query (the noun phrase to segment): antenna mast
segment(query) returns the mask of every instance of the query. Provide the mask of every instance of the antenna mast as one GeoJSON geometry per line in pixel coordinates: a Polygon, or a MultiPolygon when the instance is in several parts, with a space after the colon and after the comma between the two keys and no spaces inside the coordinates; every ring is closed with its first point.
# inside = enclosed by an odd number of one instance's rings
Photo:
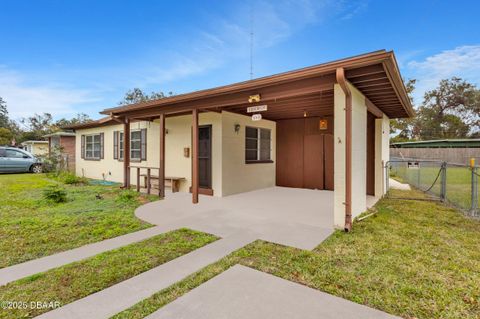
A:
{"type": "Polygon", "coordinates": [[[253,1],[251,1],[250,6],[250,79],[253,79],[253,49],[254,31],[254,14],[253,1]]]}

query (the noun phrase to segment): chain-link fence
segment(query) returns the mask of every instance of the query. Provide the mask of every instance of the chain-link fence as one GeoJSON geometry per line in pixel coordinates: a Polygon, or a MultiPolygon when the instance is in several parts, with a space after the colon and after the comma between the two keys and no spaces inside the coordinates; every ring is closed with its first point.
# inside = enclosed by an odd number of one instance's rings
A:
{"type": "MultiPolygon", "coordinates": [[[[480,171],[479,167],[455,164],[440,161],[409,159],[392,159],[385,165],[386,173],[387,197],[398,196],[398,192],[393,195],[390,191],[390,178],[399,182],[408,184],[428,195],[427,199],[439,200],[447,202],[472,216],[480,217],[479,202],[479,190],[478,183],[480,171]]],[[[405,194],[401,196],[409,196],[405,194]]]]}

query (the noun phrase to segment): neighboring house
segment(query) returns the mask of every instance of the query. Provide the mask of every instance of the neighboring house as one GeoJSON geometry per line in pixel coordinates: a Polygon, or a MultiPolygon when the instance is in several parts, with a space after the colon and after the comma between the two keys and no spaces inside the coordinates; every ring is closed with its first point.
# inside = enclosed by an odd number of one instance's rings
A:
{"type": "Polygon", "coordinates": [[[469,164],[471,158],[475,158],[477,164],[480,163],[480,139],[476,138],[472,138],[468,139],[446,139],[404,142],[391,143],[390,147],[390,153],[392,157],[399,158],[423,159],[445,161],[450,163],[463,164],[469,164]]]}
{"type": "Polygon", "coordinates": [[[49,142],[47,141],[40,141],[28,140],[30,141],[25,141],[21,143],[22,148],[28,152],[36,156],[40,156],[48,154],[49,150],[49,146],[48,148],[49,142]]]}
{"type": "Polygon", "coordinates": [[[389,160],[389,119],[413,116],[413,112],[393,52],[378,51],[371,53],[288,72],[216,88],[178,95],[157,100],[102,110],[106,117],[98,121],[68,127],[76,131],[76,173],[91,178],[102,178],[123,183],[126,188],[137,183],[137,167],[153,167],[152,174],[160,177],[160,196],[164,195],[164,177],[184,177],[179,190],[192,193],[192,202],[197,203],[199,193],[223,196],[276,186],[328,190],[334,191],[334,222],[337,227],[350,229],[353,218],[367,209],[367,195],[381,197],[385,191],[383,163],[389,160]]]}
{"type": "Polygon", "coordinates": [[[66,168],[71,171],[75,172],[75,165],[76,155],[75,142],[76,134],[71,131],[68,132],[64,131],[60,131],[43,136],[48,139],[48,153],[51,155],[54,151],[59,150],[61,151],[61,155],[65,163],[66,168]]]}

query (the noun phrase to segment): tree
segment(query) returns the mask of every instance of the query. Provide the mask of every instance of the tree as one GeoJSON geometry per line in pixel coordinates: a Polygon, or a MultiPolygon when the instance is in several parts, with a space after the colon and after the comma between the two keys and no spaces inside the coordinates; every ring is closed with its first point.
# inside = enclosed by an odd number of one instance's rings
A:
{"type": "Polygon", "coordinates": [[[141,89],[137,88],[132,89],[134,90],[130,90],[125,94],[124,99],[117,104],[122,105],[127,105],[132,104],[149,101],[163,98],[174,95],[173,92],[168,92],[166,95],[165,93],[161,91],[157,92],[152,92],[149,94],[144,93],[141,89]]]}
{"type": "Polygon", "coordinates": [[[477,134],[480,130],[480,90],[474,85],[457,77],[453,77],[450,79],[441,80],[437,88],[426,92],[424,96],[424,101],[418,110],[416,119],[413,128],[413,137],[422,140],[446,138],[466,138],[477,134]]]}
{"type": "Polygon", "coordinates": [[[0,127],[0,146],[3,145],[10,145],[14,137],[14,133],[9,129],[5,127],[0,127]]]}
{"type": "MultiPolygon", "coordinates": [[[[391,138],[391,142],[401,142],[410,140],[413,136],[413,129],[415,122],[415,116],[410,118],[396,119],[390,121],[391,134],[397,133],[397,135],[391,138]]],[[[406,83],[405,82],[405,87],[411,103],[414,104],[413,97],[413,93],[415,89],[416,79],[408,79],[406,83]]]]}
{"type": "Polygon", "coordinates": [[[55,128],[52,115],[49,113],[38,114],[36,113],[32,116],[27,118],[23,118],[19,121],[27,128],[22,132],[20,141],[31,140],[42,140],[44,135],[54,132],[55,128]]]}
{"type": "Polygon", "coordinates": [[[0,96],[0,126],[1,128],[5,128],[9,126],[9,125],[10,119],[9,121],[7,106],[5,101],[0,96]]]}
{"type": "Polygon", "coordinates": [[[92,120],[87,114],[83,113],[78,113],[76,116],[71,119],[67,119],[63,118],[59,120],[56,121],[52,126],[54,130],[61,130],[64,126],[76,124],[81,124],[92,121],[92,120]]]}

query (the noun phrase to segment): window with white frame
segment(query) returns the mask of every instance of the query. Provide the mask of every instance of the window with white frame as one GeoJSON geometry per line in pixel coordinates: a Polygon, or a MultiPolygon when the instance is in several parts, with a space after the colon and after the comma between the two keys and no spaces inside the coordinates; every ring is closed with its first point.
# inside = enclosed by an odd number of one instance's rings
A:
{"type": "Polygon", "coordinates": [[[95,134],[91,135],[86,135],[85,138],[85,159],[100,159],[101,157],[101,135],[99,134],[95,134]]]}
{"type": "MultiPolygon", "coordinates": [[[[130,131],[130,160],[136,161],[140,161],[142,158],[142,144],[145,144],[142,140],[142,131],[140,130],[130,131]]],[[[123,131],[118,131],[118,157],[121,161],[124,159],[124,135],[123,131]]]]}
{"type": "Polygon", "coordinates": [[[245,130],[245,159],[246,163],[265,162],[271,162],[271,130],[262,128],[249,127],[247,126],[245,130]]]}

